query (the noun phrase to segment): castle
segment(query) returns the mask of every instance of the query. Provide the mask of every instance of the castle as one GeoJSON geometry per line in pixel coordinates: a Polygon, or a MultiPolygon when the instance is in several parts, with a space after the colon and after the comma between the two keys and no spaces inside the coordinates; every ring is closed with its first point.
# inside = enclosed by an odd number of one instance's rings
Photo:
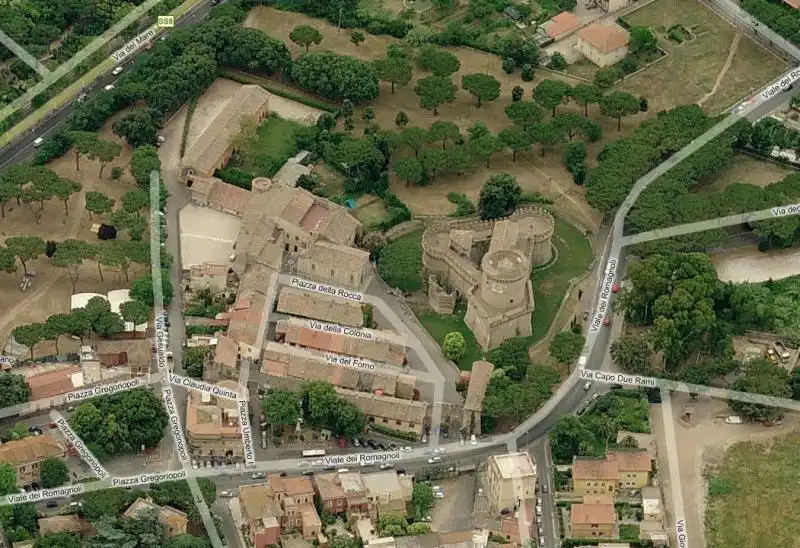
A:
{"type": "Polygon", "coordinates": [[[453,302],[452,295],[441,287],[445,285],[467,300],[468,305],[465,321],[474,334],[478,343],[485,349],[495,348],[508,338],[532,335],[531,316],[534,309],[534,300],[530,274],[531,268],[548,263],[552,258],[551,239],[554,229],[554,219],[550,213],[539,207],[526,207],[503,219],[488,221],[471,219],[437,223],[430,226],[423,235],[423,263],[427,270],[438,278],[429,294],[432,308],[441,311],[453,302]]]}

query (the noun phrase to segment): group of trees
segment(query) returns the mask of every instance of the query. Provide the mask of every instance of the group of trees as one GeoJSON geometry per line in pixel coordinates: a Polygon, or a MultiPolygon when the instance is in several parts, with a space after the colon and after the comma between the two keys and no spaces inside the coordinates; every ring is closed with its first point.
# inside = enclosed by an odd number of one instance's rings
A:
{"type": "Polygon", "coordinates": [[[387,514],[379,518],[377,532],[382,537],[396,537],[422,535],[430,532],[430,527],[427,523],[419,521],[409,524],[407,519],[403,516],[398,514],[387,514]]]}
{"type": "Polygon", "coordinates": [[[301,416],[313,427],[329,429],[338,436],[352,437],[363,433],[367,423],[366,417],[354,404],[339,396],[332,385],[323,381],[312,381],[303,386],[302,391],[298,394],[285,390],[275,390],[264,398],[262,405],[266,417],[274,433],[279,433],[284,426],[293,426],[301,416]]]}
{"type": "Polygon", "coordinates": [[[330,52],[311,52],[303,55],[292,64],[290,75],[293,81],[302,88],[322,97],[340,101],[346,98],[357,103],[376,98],[379,94],[378,75],[372,64],[355,58],[330,52]]]}
{"type": "Polygon", "coordinates": [[[64,203],[65,215],[69,215],[68,202],[73,194],[81,190],[81,184],[65,178],[60,177],[51,169],[41,166],[33,166],[29,164],[17,164],[9,167],[0,174],[0,216],[5,217],[5,210],[7,205],[11,200],[15,200],[17,204],[24,204],[30,211],[37,225],[40,221],[48,202],[53,199],[59,199],[64,203]]]}
{"type": "MultiPolygon", "coordinates": [[[[619,297],[617,305],[631,324],[650,327],[646,334],[625,335],[611,345],[611,356],[625,372],[645,375],[654,374],[654,368],[658,369],[657,375],[699,385],[707,385],[727,375],[737,374],[733,389],[779,397],[789,397],[794,394],[790,376],[781,366],[757,359],[744,366],[735,360],[732,339],[734,333],[750,329],[778,331],[790,337],[800,324],[797,306],[800,300],[795,292],[800,283],[797,279],[759,284],[733,284],[720,282],[710,258],[702,253],[670,253],[662,255],[653,255],[628,267],[629,286],[619,297]]],[[[779,411],[759,405],[734,403],[733,408],[752,418],[774,418],[779,411]]]]}
{"type": "Polygon", "coordinates": [[[168,418],[163,403],[152,391],[142,388],[127,391],[107,396],[101,396],[79,405],[69,419],[70,425],[91,451],[101,460],[121,454],[135,453],[143,448],[154,448],[161,440],[168,422],[168,418]]]}
{"type": "Polygon", "coordinates": [[[800,45],[800,17],[795,9],[788,5],[771,2],[767,0],[743,0],[740,6],[758,20],[795,45],[800,45]]]}

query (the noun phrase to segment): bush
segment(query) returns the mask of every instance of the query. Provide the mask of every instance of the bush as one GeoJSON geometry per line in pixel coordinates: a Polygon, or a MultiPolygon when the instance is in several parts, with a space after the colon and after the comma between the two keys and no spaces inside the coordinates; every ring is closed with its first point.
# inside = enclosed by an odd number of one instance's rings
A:
{"type": "Polygon", "coordinates": [[[419,291],[422,287],[422,280],[421,276],[422,262],[421,232],[416,232],[398,239],[382,249],[378,263],[378,269],[381,276],[388,285],[396,287],[405,292],[419,291]]]}
{"type": "Polygon", "coordinates": [[[215,170],[214,176],[229,184],[248,190],[252,190],[252,181],[256,176],[252,174],[232,167],[226,167],[226,168],[215,170]]]}
{"type": "Polygon", "coordinates": [[[416,434],[408,432],[398,431],[384,425],[375,423],[370,423],[369,425],[370,429],[387,436],[407,441],[414,442],[418,441],[418,437],[416,434]]]}
{"type": "Polygon", "coordinates": [[[387,211],[387,215],[385,219],[375,224],[374,229],[376,230],[385,231],[401,223],[411,219],[411,210],[397,196],[392,193],[386,193],[384,197],[384,201],[387,211]]]}
{"type": "Polygon", "coordinates": [[[65,154],[72,147],[72,141],[68,134],[64,131],[60,131],[44,141],[37,151],[33,161],[34,165],[42,165],[65,154]]]}
{"type": "Polygon", "coordinates": [[[457,205],[455,212],[451,213],[450,216],[457,217],[461,217],[470,215],[476,213],[476,207],[466,195],[462,193],[450,192],[447,196],[448,201],[457,205]]]}
{"type": "Polygon", "coordinates": [[[508,58],[504,58],[502,62],[502,70],[508,74],[512,74],[516,68],[516,62],[512,59],[508,58]]]}
{"type": "Polygon", "coordinates": [[[522,193],[517,202],[518,205],[529,204],[538,204],[551,205],[553,204],[553,200],[535,191],[528,191],[522,193]]]}
{"type": "Polygon", "coordinates": [[[523,64],[521,72],[521,77],[523,81],[527,82],[531,82],[534,77],[534,71],[532,65],[528,64],[523,64]]]}
{"type": "Polygon", "coordinates": [[[562,71],[566,69],[568,65],[566,60],[562,54],[558,52],[554,52],[552,56],[549,64],[549,68],[558,71],[562,71]]]}

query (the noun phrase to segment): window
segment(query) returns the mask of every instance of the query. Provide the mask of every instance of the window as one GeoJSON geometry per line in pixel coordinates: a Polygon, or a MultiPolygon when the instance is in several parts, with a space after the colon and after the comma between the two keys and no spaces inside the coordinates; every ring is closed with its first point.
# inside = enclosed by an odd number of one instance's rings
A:
{"type": "Polygon", "coordinates": [[[334,276],[334,269],[330,269],[330,276],[334,276]]]}
{"type": "Polygon", "coordinates": [[[298,251],[298,247],[296,244],[294,247],[294,252],[296,253],[298,251]]]}
{"type": "Polygon", "coordinates": [[[287,242],[284,247],[284,249],[287,253],[289,250],[289,245],[287,242]]]}
{"type": "Polygon", "coordinates": [[[401,421],[397,420],[396,423],[397,426],[400,426],[401,425],[401,421]]]}
{"type": "Polygon", "coordinates": [[[312,271],[315,271],[316,269],[316,264],[314,263],[312,263],[311,266],[312,271]]]}
{"type": "Polygon", "coordinates": [[[349,276],[349,281],[351,284],[354,283],[354,277],[351,273],[349,276]]]}

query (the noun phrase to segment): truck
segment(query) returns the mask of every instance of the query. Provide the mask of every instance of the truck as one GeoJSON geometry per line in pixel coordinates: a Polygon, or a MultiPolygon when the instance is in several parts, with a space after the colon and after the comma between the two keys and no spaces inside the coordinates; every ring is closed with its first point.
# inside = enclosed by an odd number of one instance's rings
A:
{"type": "Polygon", "coordinates": [[[789,360],[791,356],[790,352],[788,350],[785,346],[781,341],[775,341],[773,344],[773,348],[777,354],[780,359],[785,362],[789,360]]]}

